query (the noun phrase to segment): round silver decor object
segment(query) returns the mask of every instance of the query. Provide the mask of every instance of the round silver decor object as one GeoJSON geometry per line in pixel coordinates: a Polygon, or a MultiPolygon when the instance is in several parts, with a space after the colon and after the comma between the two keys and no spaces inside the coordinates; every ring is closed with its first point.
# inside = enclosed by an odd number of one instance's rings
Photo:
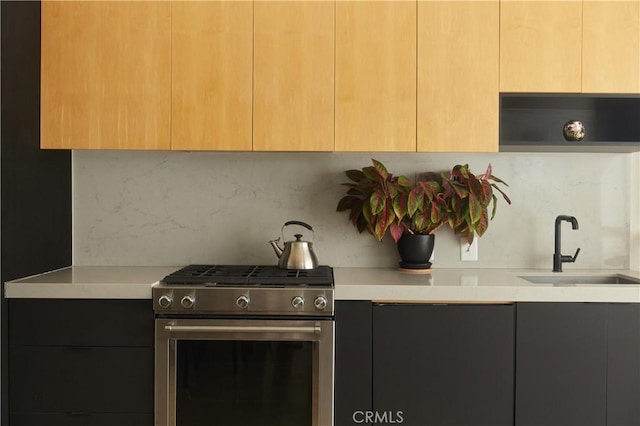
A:
{"type": "Polygon", "coordinates": [[[577,120],[572,120],[565,123],[563,129],[563,135],[566,141],[579,141],[583,140],[586,134],[585,128],[582,122],[577,120]]]}

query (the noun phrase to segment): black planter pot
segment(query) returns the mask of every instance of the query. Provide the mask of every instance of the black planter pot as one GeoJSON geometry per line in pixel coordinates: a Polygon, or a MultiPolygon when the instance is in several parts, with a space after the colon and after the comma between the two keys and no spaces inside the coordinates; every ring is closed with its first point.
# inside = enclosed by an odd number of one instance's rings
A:
{"type": "Polygon", "coordinates": [[[435,236],[432,234],[427,235],[419,234],[403,234],[397,244],[398,251],[401,259],[400,266],[404,268],[419,269],[427,269],[431,267],[431,263],[428,262],[433,252],[435,241],[435,236]]]}

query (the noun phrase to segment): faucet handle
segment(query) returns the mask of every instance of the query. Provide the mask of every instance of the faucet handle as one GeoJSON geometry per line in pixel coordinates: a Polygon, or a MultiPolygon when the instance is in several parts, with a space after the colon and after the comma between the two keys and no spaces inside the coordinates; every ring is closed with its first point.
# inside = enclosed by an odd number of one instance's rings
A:
{"type": "Polygon", "coordinates": [[[575,253],[570,262],[575,262],[577,258],[580,251],[580,247],[579,249],[578,247],[575,253]]]}
{"type": "Polygon", "coordinates": [[[561,255],[560,257],[560,261],[563,263],[571,263],[575,262],[577,258],[580,251],[580,249],[579,247],[574,255],[575,256],[565,255],[561,255]]]}

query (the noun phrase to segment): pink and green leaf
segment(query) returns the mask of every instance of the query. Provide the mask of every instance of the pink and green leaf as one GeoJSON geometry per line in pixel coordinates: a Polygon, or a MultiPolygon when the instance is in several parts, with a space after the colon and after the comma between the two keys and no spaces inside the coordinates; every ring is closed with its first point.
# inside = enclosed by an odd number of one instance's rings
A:
{"type": "Polygon", "coordinates": [[[422,192],[419,187],[415,187],[408,193],[407,210],[407,214],[410,216],[414,216],[416,212],[422,205],[424,201],[424,196],[422,192]]]}
{"type": "Polygon", "coordinates": [[[432,223],[439,223],[442,217],[439,206],[438,205],[435,201],[431,201],[431,207],[430,218],[432,223]]]}
{"type": "Polygon", "coordinates": [[[491,178],[492,168],[491,164],[489,163],[485,173],[481,174],[483,175],[478,176],[478,179],[482,180],[486,180],[491,178]]]}
{"type": "Polygon", "coordinates": [[[452,189],[455,191],[456,195],[460,198],[465,198],[469,195],[469,191],[467,188],[467,186],[462,184],[453,182],[451,185],[452,189]]]}
{"type": "Polygon", "coordinates": [[[363,167],[362,171],[366,178],[367,178],[375,182],[377,182],[382,183],[384,180],[381,176],[379,172],[376,168],[372,166],[369,166],[364,168],[363,167]]]}
{"type": "Polygon", "coordinates": [[[480,219],[476,225],[475,231],[478,235],[480,237],[485,233],[488,227],[488,222],[489,222],[487,209],[483,208],[481,212],[481,216],[480,219]]]}
{"type": "Polygon", "coordinates": [[[393,199],[393,207],[395,214],[400,221],[403,218],[407,215],[407,206],[408,194],[404,193],[400,193],[398,196],[393,199]]]}
{"type": "Polygon", "coordinates": [[[394,242],[398,243],[399,240],[403,234],[403,230],[402,226],[401,226],[396,223],[392,223],[389,228],[389,232],[394,241],[394,242]]]}
{"type": "Polygon", "coordinates": [[[360,199],[359,197],[349,195],[344,197],[339,201],[336,211],[345,211],[350,209],[356,204],[362,201],[360,199]]]}
{"type": "Polygon", "coordinates": [[[470,193],[468,198],[469,204],[469,211],[470,225],[476,224],[480,220],[482,207],[479,201],[476,196],[472,193],[470,193]]]}
{"type": "Polygon", "coordinates": [[[385,181],[388,177],[389,179],[389,174],[385,166],[380,162],[378,160],[372,159],[373,166],[377,171],[380,177],[385,181]]]}
{"type": "Polygon", "coordinates": [[[468,181],[468,185],[470,189],[470,192],[474,194],[477,199],[481,202],[482,202],[483,198],[483,192],[482,185],[478,179],[475,176],[471,175],[468,181]]]}
{"type": "Polygon", "coordinates": [[[511,204],[511,201],[507,195],[507,194],[502,191],[496,184],[492,184],[491,186],[498,190],[502,195],[505,200],[508,204],[511,204]]]}
{"type": "Polygon", "coordinates": [[[386,205],[386,198],[384,194],[381,190],[376,190],[371,196],[369,202],[370,202],[371,212],[373,215],[377,215],[381,213],[385,209],[386,205]]]}
{"type": "Polygon", "coordinates": [[[427,212],[422,212],[415,215],[413,223],[416,231],[420,233],[422,233],[427,225],[428,225],[428,217],[429,213],[427,212]]]}
{"type": "Polygon", "coordinates": [[[492,198],[493,194],[492,188],[490,183],[489,182],[485,180],[481,180],[480,183],[481,183],[482,195],[482,202],[483,206],[488,206],[488,205],[492,198]]]}
{"type": "Polygon", "coordinates": [[[493,207],[492,211],[491,220],[494,218],[497,210],[497,198],[493,193],[492,195],[493,207]]]}
{"type": "Polygon", "coordinates": [[[371,218],[372,219],[371,207],[370,203],[363,203],[362,208],[362,214],[367,223],[371,224],[370,223],[372,222],[371,218]]]}
{"type": "Polygon", "coordinates": [[[359,182],[366,178],[365,177],[364,173],[360,170],[349,170],[345,171],[346,176],[351,180],[355,182],[359,182]]]}
{"type": "Polygon", "coordinates": [[[410,181],[407,177],[403,176],[399,176],[398,175],[397,180],[398,185],[404,188],[409,188],[410,186],[410,181]]]}

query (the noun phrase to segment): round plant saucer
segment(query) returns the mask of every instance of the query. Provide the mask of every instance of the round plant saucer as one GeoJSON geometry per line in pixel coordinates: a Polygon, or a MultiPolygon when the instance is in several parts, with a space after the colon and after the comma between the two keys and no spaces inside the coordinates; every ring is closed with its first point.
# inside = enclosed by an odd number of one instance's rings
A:
{"type": "Polygon", "coordinates": [[[432,269],[432,264],[428,262],[426,263],[415,263],[399,262],[398,270],[402,272],[417,274],[427,274],[431,273],[432,269]]]}
{"type": "Polygon", "coordinates": [[[423,275],[427,275],[432,273],[433,269],[429,268],[430,269],[409,269],[398,267],[397,270],[402,273],[410,274],[423,275]]]}

